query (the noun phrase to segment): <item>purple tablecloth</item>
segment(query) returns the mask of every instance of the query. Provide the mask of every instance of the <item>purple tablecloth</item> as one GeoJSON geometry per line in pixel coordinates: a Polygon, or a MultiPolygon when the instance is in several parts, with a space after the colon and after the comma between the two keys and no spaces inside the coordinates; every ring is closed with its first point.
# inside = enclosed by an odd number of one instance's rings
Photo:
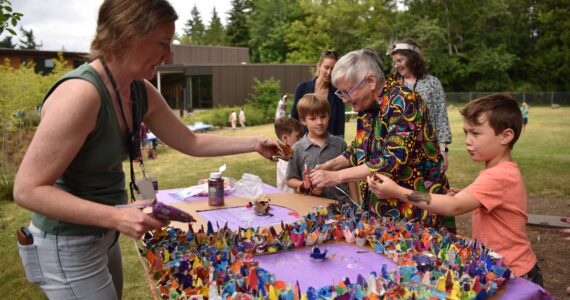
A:
{"type": "MultiPolygon", "coordinates": [[[[396,265],[386,257],[373,251],[342,243],[332,243],[319,246],[321,251],[328,250],[327,259],[321,262],[314,262],[309,255],[310,248],[305,248],[271,254],[256,256],[255,259],[260,262],[260,266],[266,270],[275,274],[275,278],[293,284],[298,281],[300,285],[301,290],[305,291],[310,286],[317,288],[327,285],[336,284],[345,277],[349,278],[351,282],[355,282],[359,273],[367,280],[370,272],[375,271],[379,276],[383,264],[387,265],[388,270],[393,270],[396,265]]],[[[543,288],[523,278],[515,278],[505,286],[505,290],[499,298],[503,300],[520,299],[553,299],[543,288]]]]}
{"type": "Polygon", "coordinates": [[[291,209],[284,207],[275,205],[271,205],[270,214],[272,215],[260,216],[255,215],[253,209],[244,206],[200,211],[196,212],[199,214],[205,219],[215,224],[220,224],[220,227],[227,222],[229,228],[236,231],[239,227],[243,228],[252,227],[266,227],[282,223],[291,223],[297,220],[299,216],[291,209]]]}
{"type": "MultiPolygon", "coordinates": [[[[175,193],[184,189],[185,188],[178,188],[180,189],[160,190],[158,191],[156,196],[158,201],[166,204],[176,202],[191,201],[202,200],[206,200],[209,198],[206,196],[194,196],[187,198],[184,200],[177,199],[169,194],[171,193],[175,193]]],[[[274,187],[264,183],[263,189],[266,194],[279,193],[284,192],[274,187]]],[[[225,196],[228,197],[232,197],[232,192],[225,196]]]]}
{"type": "Polygon", "coordinates": [[[275,274],[275,278],[293,284],[298,281],[303,292],[310,286],[317,288],[321,287],[325,285],[335,284],[347,277],[349,278],[351,282],[356,282],[357,274],[362,274],[367,281],[368,274],[373,271],[380,275],[382,265],[386,264],[389,270],[395,269],[395,264],[384,256],[373,251],[360,248],[353,245],[341,243],[331,243],[319,246],[321,251],[327,250],[327,259],[321,262],[317,262],[311,259],[309,255],[310,248],[305,248],[265,255],[257,256],[254,258],[261,263],[259,266],[270,272],[275,274]]]}

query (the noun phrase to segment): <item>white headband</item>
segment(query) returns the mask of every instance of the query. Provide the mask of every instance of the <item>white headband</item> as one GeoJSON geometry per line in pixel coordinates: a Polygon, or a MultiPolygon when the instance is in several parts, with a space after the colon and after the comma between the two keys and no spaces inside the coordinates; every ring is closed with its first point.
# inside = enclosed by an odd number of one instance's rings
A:
{"type": "Polygon", "coordinates": [[[413,45],[406,43],[395,43],[391,52],[392,53],[393,53],[398,50],[410,50],[415,52],[419,54],[421,54],[421,50],[417,47],[413,45]]]}

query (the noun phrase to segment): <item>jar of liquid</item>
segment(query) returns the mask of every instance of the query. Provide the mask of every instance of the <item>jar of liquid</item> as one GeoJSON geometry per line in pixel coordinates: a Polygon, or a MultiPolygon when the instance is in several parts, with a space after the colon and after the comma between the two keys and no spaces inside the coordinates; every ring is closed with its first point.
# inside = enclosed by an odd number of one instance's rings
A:
{"type": "Polygon", "coordinates": [[[208,204],[211,206],[224,206],[224,181],[221,172],[212,172],[208,181],[208,204]]]}

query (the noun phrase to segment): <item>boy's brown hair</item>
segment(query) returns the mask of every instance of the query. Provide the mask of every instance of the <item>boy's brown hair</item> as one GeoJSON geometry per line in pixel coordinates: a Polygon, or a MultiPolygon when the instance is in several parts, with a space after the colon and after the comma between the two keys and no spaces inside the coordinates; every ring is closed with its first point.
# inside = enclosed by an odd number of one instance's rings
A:
{"type": "Polygon", "coordinates": [[[486,117],[490,125],[494,130],[495,134],[499,134],[505,130],[511,128],[514,132],[514,139],[508,144],[511,150],[519,137],[522,130],[523,120],[522,114],[516,101],[510,94],[500,93],[486,96],[475,100],[466,105],[460,112],[461,114],[468,123],[476,125],[481,125],[480,117],[486,117]]]}
{"type": "Polygon", "coordinates": [[[293,117],[281,117],[277,119],[276,119],[274,123],[274,126],[275,132],[279,140],[284,135],[290,135],[294,133],[292,132],[297,132],[301,135],[303,133],[304,129],[303,125],[293,117]]]}
{"type": "Polygon", "coordinates": [[[329,104],[327,99],[321,96],[314,93],[310,93],[304,95],[297,104],[297,110],[299,114],[300,119],[303,119],[310,115],[324,115],[326,114],[330,116],[330,111],[329,104]]]}

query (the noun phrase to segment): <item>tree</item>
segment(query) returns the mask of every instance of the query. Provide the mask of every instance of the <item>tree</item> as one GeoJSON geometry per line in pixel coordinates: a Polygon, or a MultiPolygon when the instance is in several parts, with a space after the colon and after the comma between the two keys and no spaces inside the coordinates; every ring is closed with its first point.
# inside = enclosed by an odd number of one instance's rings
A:
{"type": "Polygon", "coordinates": [[[232,46],[241,47],[247,47],[250,38],[249,31],[247,24],[247,19],[251,16],[252,12],[252,0],[232,0],[232,8],[229,13],[228,22],[226,29],[226,33],[228,44],[232,46]]]}
{"type": "Polygon", "coordinates": [[[16,35],[16,33],[11,27],[15,28],[17,24],[20,20],[23,15],[22,13],[14,12],[12,9],[10,0],[0,0],[0,33],[1,35],[5,29],[12,35],[16,35]]]}
{"type": "Polygon", "coordinates": [[[16,45],[12,43],[12,36],[6,36],[4,39],[0,40],[0,48],[2,48],[15,49],[16,45]]]}
{"type": "Polygon", "coordinates": [[[287,62],[303,62],[312,63],[316,62],[321,51],[331,49],[343,54],[353,50],[365,47],[373,48],[380,54],[385,54],[391,31],[391,25],[395,17],[395,9],[392,1],[372,0],[359,1],[358,6],[351,1],[340,1],[302,1],[301,6],[304,12],[303,18],[292,23],[285,37],[289,51],[287,55],[287,62]]]}
{"type": "Polygon", "coordinates": [[[568,79],[570,76],[570,38],[570,21],[567,15],[568,0],[562,1],[566,5],[560,3],[561,1],[547,0],[543,1],[536,1],[532,8],[535,13],[536,23],[532,32],[532,39],[535,43],[533,49],[533,55],[529,56],[530,70],[528,77],[538,85],[545,91],[566,91],[570,90],[570,83],[568,79]]]}
{"type": "Polygon", "coordinates": [[[196,45],[204,44],[205,32],[205,27],[202,20],[200,13],[195,4],[191,11],[191,15],[190,19],[186,23],[184,29],[184,34],[188,39],[188,41],[183,38],[182,43],[188,42],[192,44],[198,44],[196,45]]]}
{"type": "Polygon", "coordinates": [[[285,41],[285,36],[291,25],[294,21],[301,19],[304,13],[297,0],[253,0],[253,11],[251,16],[248,20],[248,24],[250,35],[249,46],[251,50],[252,61],[256,62],[275,63],[281,63],[286,61],[286,57],[289,50],[285,41]]]}
{"type": "Polygon", "coordinates": [[[42,43],[36,43],[32,28],[31,30],[27,30],[22,26],[20,29],[23,36],[23,37],[24,38],[19,40],[20,43],[19,48],[21,49],[25,49],[38,50],[42,47],[42,43]]]}
{"type": "Polygon", "coordinates": [[[208,28],[205,33],[204,44],[209,45],[226,45],[226,40],[225,31],[220,19],[217,13],[215,7],[212,12],[212,17],[209,24],[208,28]]]}

